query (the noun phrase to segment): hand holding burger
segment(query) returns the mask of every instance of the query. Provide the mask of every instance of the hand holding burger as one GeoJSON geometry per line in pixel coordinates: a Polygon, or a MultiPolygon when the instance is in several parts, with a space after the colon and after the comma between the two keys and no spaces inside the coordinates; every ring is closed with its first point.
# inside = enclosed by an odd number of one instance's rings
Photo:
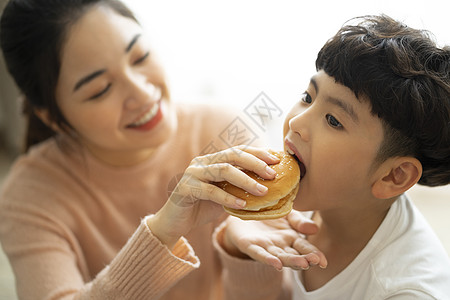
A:
{"type": "Polygon", "coordinates": [[[253,172],[245,170],[243,171],[254,180],[268,188],[268,193],[263,196],[256,196],[228,182],[224,181],[215,184],[220,187],[225,191],[248,202],[245,208],[239,209],[224,207],[225,211],[232,215],[245,220],[253,220],[274,219],[286,216],[292,210],[293,202],[296,196],[300,179],[300,169],[298,164],[293,156],[282,151],[268,151],[273,155],[279,158],[281,162],[269,166],[277,172],[276,176],[273,180],[269,180],[262,178],[253,172]]]}

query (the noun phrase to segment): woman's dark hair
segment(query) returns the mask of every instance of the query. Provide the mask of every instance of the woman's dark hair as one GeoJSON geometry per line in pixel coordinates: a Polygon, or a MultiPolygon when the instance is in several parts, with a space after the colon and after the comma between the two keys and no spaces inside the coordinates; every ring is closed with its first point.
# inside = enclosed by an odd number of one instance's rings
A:
{"type": "Polygon", "coordinates": [[[370,101],[372,113],[382,120],[384,131],[384,140],[378,152],[377,163],[384,161],[389,157],[410,156],[417,158],[422,163],[423,173],[418,183],[429,186],[445,185],[450,183],[450,47],[438,48],[428,32],[411,28],[385,15],[356,18],[356,25],[347,24],[339,30],[337,34],[329,40],[319,52],[316,62],[316,70],[323,70],[337,81],[351,89],[359,100],[359,95],[365,95],[370,101]]]}
{"type": "Polygon", "coordinates": [[[95,5],[102,5],[110,8],[119,14],[137,21],[132,12],[119,0],[9,0],[3,12],[0,27],[0,41],[7,68],[20,90],[26,98],[24,111],[28,118],[26,141],[25,149],[56,134],[54,131],[43,123],[35,114],[35,109],[47,109],[49,120],[60,128],[71,127],[65,119],[57,105],[55,97],[56,86],[59,76],[61,61],[61,53],[68,29],[89,9],[95,5]]]}

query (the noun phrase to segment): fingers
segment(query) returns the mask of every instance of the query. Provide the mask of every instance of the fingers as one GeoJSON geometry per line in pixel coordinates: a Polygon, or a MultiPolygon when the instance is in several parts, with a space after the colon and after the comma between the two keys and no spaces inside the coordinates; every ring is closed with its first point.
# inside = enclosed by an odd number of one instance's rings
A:
{"type": "Polygon", "coordinates": [[[226,181],[249,192],[254,195],[258,196],[262,196],[266,194],[268,189],[242,171],[239,167],[252,171],[266,179],[273,179],[276,174],[274,170],[267,165],[279,161],[279,159],[263,149],[245,146],[238,146],[212,154],[198,157],[194,159],[186,170],[181,181],[177,184],[176,192],[171,195],[171,200],[182,206],[191,206],[196,200],[194,199],[210,200],[219,204],[233,208],[242,209],[246,204],[245,200],[236,198],[210,183],[215,182],[226,181]]]}
{"type": "Polygon", "coordinates": [[[255,244],[251,244],[245,252],[248,256],[257,261],[273,266],[275,269],[280,270],[284,267],[288,267],[297,270],[308,270],[310,266],[315,265],[312,261],[316,261],[318,260],[317,256],[311,255],[312,253],[305,255],[301,255],[294,249],[290,247],[286,247],[283,249],[279,247],[274,245],[266,246],[260,246],[255,244]]]}
{"type": "Polygon", "coordinates": [[[241,150],[242,151],[250,154],[257,157],[262,160],[266,162],[268,164],[274,164],[279,162],[279,158],[273,155],[265,149],[244,145],[239,145],[241,146],[236,146],[229,149],[239,154],[241,150]]]}
{"type": "Polygon", "coordinates": [[[237,209],[241,209],[247,205],[245,201],[230,194],[226,192],[220,188],[211,184],[203,182],[192,176],[185,176],[185,178],[178,184],[176,189],[171,195],[171,200],[176,201],[178,205],[191,206],[198,200],[196,199],[205,200],[210,200],[218,204],[237,209]]]}
{"type": "MultiPolygon", "coordinates": [[[[293,243],[293,248],[300,254],[307,253],[304,257],[308,262],[310,266],[317,265],[322,268],[327,268],[327,260],[324,254],[302,237],[299,236],[293,243]]],[[[305,216],[300,212],[293,209],[290,214],[286,218],[289,224],[293,229],[302,234],[309,235],[314,234],[318,232],[319,228],[314,222],[305,216]]]]}
{"type": "Polygon", "coordinates": [[[301,269],[304,270],[308,270],[310,266],[318,265],[320,259],[316,253],[310,253],[303,255],[295,249],[291,247],[285,247],[284,249],[274,246],[267,248],[267,251],[278,258],[282,262],[282,266],[292,268],[297,270],[301,269]]]}
{"type": "Polygon", "coordinates": [[[270,153],[265,149],[258,148],[247,146],[237,146],[237,148],[242,150],[255,156],[264,161],[268,164],[275,164],[280,162],[279,158],[275,156],[270,153]]]}
{"type": "Polygon", "coordinates": [[[200,180],[205,182],[220,181],[227,181],[232,184],[245,190],[257,196],[261,196],[267,193],[268,188],[259,183],[237,168],[236,167],[226,163],[218,163],[206,167],[200,166],[193,166],[189,167],[187,171],[200,180]]]}
{"type": "Polygon", "coordinates": [[[289,221],[290,226],[298,232],[307,235],[311,235],[317,233],[318,229],[319,229],[317,225],[310,219],[305,216],[300,212],[295,210],[292,210],[290,214],[287,217],[288,223],[289,221]]]}
{"type": "Polygon", "coordinates": [[[285,228],[276,223],[288,223],[285,219],[272,220],[275,222],[245,221],[235,218],[228,218],[227,228],[226,233],[232,243],[240,252],[245,254],[253,259],[272,266],[279,270],[283,267],[289,267],[297,270],[301,269],[306,270],[311,266],[318,265],[324,269],[327,265],[327,261],[323,253],[319,251],[316,247],[312,245],[297,232],[291,228],[285,228]]]}
{"type": "Polygon", "coordinates": [[[276,269],[278,270],[282,270],[283,264],[279,258],[275,255],[272,254],[262,247],[257,245],[252,245],[247,248],[246,254],[255,260],[272,266],[276,269]]]}
{"type": "MultiPolygon", "coordinates": [[[[259,259],[271,257],[273,256],[278,258],[283,267],[290,267],[288,268],[307,270],[312,266],[316,266],[317,265],[322,268],[327,268],[327,260],[324,254],[311,244],[293,231],[289,233],[289,230],[276,230],[270,234],[260,233],[265,237],[254,238],[248,243],[253,246],[258,246],[259,255],[259,259]],[[268,253],[264,254],[261,249],[265,250],[268,253]],[[291,237],[293,233],[296,237],[291,237]]],[[[246,252],[245,248],[250,248],[249,244],[243,247],[245,253],[251,257],[255,254],[246,252]]],[[[278,266],[278,262],[277,264],[272,266],[278,266]]]]}
{"type": "Polygon", "coordinates": [[[282,249],[278,247],[274,246],[267,248],[267,251],[278,258],[281,262],[284,267],[289,267],[295,269],[305,269],[309,268],[309,263],[305,257],[298,254],[293,248],[289,247],[282,249]]]}
{"type": "Polygon", "coordinates": [[[196,166],[207,166],[217,164],[225,163],[236,166],[240,166],[244,169],[249,170],[254,172],[263,178],[268,179],[273,179],[276,173],[267,165],[270,164],[278,163],[279,159],[271,154],[267,151],[262,149],[246,146],[239,146],[231,148],[215,153],[195,158],[196,166]]]}
{"type": "Polygon", "coordinates": [[[326,268],[328,263],[326,258],[324,254],[306,240],[302,238],[297,238],[294,242],[292,247],[299,253],[307,253],[305,257],[311,266],[315,265],[319,265],[319,267],[324,268],[326,268]]]}

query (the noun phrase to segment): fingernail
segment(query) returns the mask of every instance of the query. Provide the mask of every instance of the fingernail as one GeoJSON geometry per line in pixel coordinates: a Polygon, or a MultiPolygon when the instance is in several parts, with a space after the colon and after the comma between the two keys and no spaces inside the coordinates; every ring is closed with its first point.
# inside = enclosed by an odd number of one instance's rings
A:
{"type": "Polygon", "coordinates": [[[246,203],[247,202],[241,199],[238,199],[234,202],[240,207],[245,207],[246,203]]]}
{"type": "Polygon", "coordinates": [[[271,154],[270,153],[270,158],[273,160],[278,161],[279,159],[279,158],[271,154]]]}
{"type": "Polygon", "coordinates": [[[275,175],[276,173],[277,172],[268,166],[266,166],[266,173],[271,176],[275,175]]]}
{"type": "Polygon", "coordinates": [[[257,187],[258,191],[264,193],[262,192],[266,192],[268,189],[267,187],[261,184],[257,183],[257,187]]]}

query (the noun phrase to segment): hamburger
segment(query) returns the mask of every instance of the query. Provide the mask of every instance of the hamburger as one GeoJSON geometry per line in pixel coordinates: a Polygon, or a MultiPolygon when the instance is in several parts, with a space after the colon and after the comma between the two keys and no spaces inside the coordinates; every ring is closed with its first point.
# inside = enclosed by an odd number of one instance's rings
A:
{"type": "Polygon", "coordinates": [[[281,160],[278,164],[268,165],[276,171],[276,176],[273,180],[269,180],[262,178],[252,171],[242,170],[250,177],[268,188],[267,194],[263,196],[256,196],[248,192],[225,181],[216,183],[216,185],[220,187],[225,191],[247,202],[246,208],[240,209],[236,209],[224,207],[225,211],[231,215],[238,217],[244,220],[253,220],[274,219],[282,217],[286,215],[292,210],[293,202],[296,196],[298,190],[300,179],[300,168],[295,158],[291,155],[282,151],[268,151],[281,160]]]}

